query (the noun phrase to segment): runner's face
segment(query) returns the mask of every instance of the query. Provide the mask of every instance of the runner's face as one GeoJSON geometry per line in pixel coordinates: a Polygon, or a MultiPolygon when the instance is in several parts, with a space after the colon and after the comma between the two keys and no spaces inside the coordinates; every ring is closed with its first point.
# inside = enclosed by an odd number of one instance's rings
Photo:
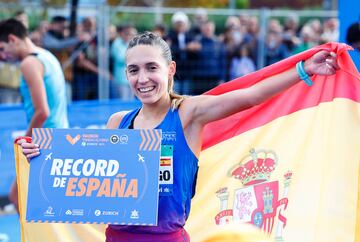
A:
{"type": "Polygon", "coordinates": [[[4,61],[11,61],[16,59],[16,49],[14,44],[15,43],[11,41],[9,42],[0,42],[0,59],[4,61]]]}
{"type": "Polygon", "coordinates": [[[126,63],[127,61],[126,72],[127,78],[134,94],[138,97],[141,102],[149,104],[155,103],[168,95],[168,81],[172,74],[174,76],[175,68],[175,62],[168,64],[162,54],[160,47],[147,45],[138,45],[128,50],[126,56],[126,63]]]}

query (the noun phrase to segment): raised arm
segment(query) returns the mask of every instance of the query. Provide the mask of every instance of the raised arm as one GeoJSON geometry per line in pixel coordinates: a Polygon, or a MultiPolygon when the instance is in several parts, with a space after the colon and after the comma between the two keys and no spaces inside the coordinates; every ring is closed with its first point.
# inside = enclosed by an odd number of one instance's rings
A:
{"type": "MultiPolygon", "coordinates": [[[[224,118],[228,116],[251,107],[259,104],[278,94],[299,82],[299,76],[295,67],[295,66],[290,69],[279,74],[267,78],[248,88],[232,91],[221,95],[215,96],[204,95],[193,97],[191,102],[187,102],[192,106],[193,112],[192,121],[202,125],[204,125],[209,122],[224,118]]],[[[310,76],[314,74],[321,75],[334,75],[338,67],[335,54],[328,51],[320,51],[314,55],[309,59],[305,61],[305,71],[310,76]]]]}

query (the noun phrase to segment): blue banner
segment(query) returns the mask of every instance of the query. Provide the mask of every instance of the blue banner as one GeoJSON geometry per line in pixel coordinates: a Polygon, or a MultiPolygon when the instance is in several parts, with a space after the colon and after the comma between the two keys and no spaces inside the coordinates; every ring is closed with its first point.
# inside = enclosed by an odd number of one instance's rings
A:
{"type": "Polygon", "coordinates": [[[30,164],[30,170],[26,219],[29,222],[98,223],[106,223],[126,225],[157,225],[160,150],[161,144],[161,130],[135,130],[113,129],[34,129],[33,134],[34,143],[40,144],[41,154],[32,160],[30,164]]]}

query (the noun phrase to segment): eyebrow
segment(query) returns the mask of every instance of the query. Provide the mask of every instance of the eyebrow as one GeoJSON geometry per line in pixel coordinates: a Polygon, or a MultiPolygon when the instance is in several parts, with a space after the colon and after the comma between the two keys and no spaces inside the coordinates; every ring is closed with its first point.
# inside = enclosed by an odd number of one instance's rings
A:
{"type": "MultiPolygon", "coordinates": [[[[144,64],[146,65],[144,66],[154,65],[158,66],[160,65],[156,62],[149,62],[144,64]]],[[[139,66],[135,64],[134,64],[130,65],[128,65],[127,68],[134,68],[139,66]]]]}

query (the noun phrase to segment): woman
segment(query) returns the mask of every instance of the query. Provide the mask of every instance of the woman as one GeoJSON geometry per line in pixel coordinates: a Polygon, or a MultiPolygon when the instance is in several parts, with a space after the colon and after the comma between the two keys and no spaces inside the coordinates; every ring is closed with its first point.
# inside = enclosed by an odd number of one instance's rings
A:
{"type": "MultiPolygon", "coordinates": [[[[191,241],[183,227],[190,211],[190,203],[195,190],[196,176],[198,167],[197,163],[201,147],[201,136],[204,126],[208,123],[228,116],[261,103],[300,81],[299,76],[310,85],[311,81],[308,75],[333,75],[338,68],[335,54],[325,51],[320,51],[309,59],[284,72],[268,78],[248,88],[229,92],[218,96],[201,95],[189,97],[181,96],[173,92],[174,76],[176,69],[176,63],[172,60],[169,47],[164,40],[153,34],[148,32],[137,36],[130,41],[126,54],[126,74],[133,92],[142,104],[141,108],[129,112],[123,111],[113,114],[108,121],[107,128],[113,129],[122,128],[145,129],[162,129],[163,133],[171,134],[162,137],[162,147],[172,147],[173,153],[173,183],[168,186],[170,192],[162,192],[160,186],[158,226],[129,226],[109,225],[106,231],[106,242],[129,241],[191,241]]],[[[25,155],[29,158],[39,155],[39,150],[35,144],[20,141],[25,155]]]]}

